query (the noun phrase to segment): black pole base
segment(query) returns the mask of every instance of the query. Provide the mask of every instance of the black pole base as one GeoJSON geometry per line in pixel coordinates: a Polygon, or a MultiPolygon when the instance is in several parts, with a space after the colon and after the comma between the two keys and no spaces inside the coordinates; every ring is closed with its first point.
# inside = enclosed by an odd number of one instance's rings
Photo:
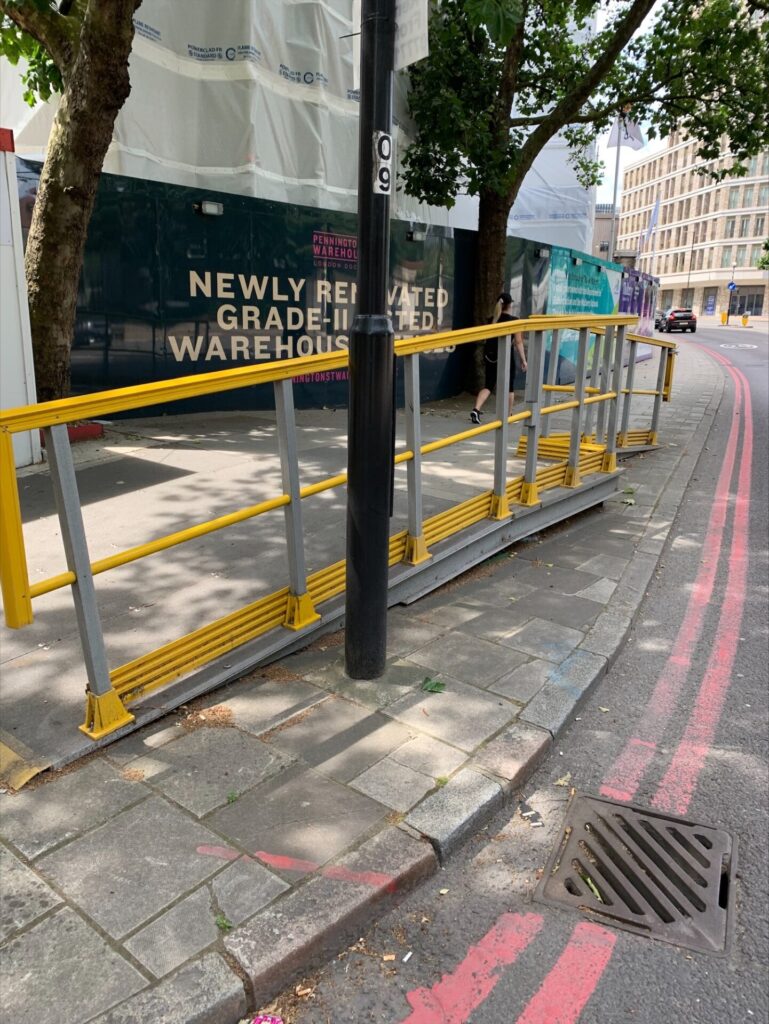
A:
{"type": "Polygon", "coordinates": [[[358,315],[354,321],[350,344],[350,386],[348,458],[347,558],[346,567],[345,666],[347,675],[355,679],[376,679],[384,673],[386,660],[387,609],[393,446],[392,438],[394,353],[393,331],[389,317],[378,315],[358,315]]]}

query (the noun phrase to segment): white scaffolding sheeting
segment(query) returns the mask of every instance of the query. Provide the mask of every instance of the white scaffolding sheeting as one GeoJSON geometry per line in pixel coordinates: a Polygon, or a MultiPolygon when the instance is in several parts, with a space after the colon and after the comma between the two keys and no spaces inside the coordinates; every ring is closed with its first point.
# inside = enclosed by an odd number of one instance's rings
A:
{"type": "MultiPolygon", "coordinates": [[[[353,63],[353,0],[185,0],[183,18],[173,0],[144,0],[135,17],[136,34],[131,60],[131,94],[117,120],[104,170],[112,173],[288,203],[352,212],[356,210],[358,99],[353,63]]],[[[588,250],[592,231],[592,193],[580,188],[567,162],[564,144],[556,142],[541,154],[520,192],[510,219],[510,233],[588,250]]],[[[42,159],[55,109],[53,102],[30,109],[14,102],[4,105],[4,125],[14,128],[19,155],[42,159]]],[[[466,228],[477,227],[477,201],[463,196],[452,211],[428,207],[399,192],[394,195],[393,215],[404,220],[466,228]]],[[[409,141],[406,105],[407,77],[401,72],[395,93],[396,150],[401,156],[409,141]]],[[[6,66],[3,73],[3,94],[13,89],[6,66]]]]}

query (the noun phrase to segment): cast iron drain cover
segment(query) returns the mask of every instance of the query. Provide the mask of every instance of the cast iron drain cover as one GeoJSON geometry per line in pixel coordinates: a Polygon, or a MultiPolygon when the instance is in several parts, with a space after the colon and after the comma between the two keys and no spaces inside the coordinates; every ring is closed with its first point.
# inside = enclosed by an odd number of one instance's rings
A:
{"type": "Polygon", "coordinates": [[[727,951],[733,901],[733,879],[736,859],[733,840],[727,832],[633,806],[576,793],[571,802],[561,837],[550,858],[534,898],[541,903],[580,910],[611,925],[692,949],[721,954],[727,951]]]}

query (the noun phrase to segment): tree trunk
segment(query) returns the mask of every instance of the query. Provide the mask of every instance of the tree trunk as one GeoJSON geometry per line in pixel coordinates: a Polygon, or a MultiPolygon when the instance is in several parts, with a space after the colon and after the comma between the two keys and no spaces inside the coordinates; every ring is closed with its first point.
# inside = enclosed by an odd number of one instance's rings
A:
{"type": "Polygon", "coordinates": [[[130,92],[128,61],[133,39],[132,17],[138,0],[112,0],[108,3],[90,5],[84,19],[78,53],[64,80],[66,84],[52,128],[27,242],[25,261],[38,401],[66,397],[70,387],[70,350],[74,330],[78,285],[88,228],[104,158],[111,140],[115,119],[130,92]]]}
{"type": "MultiPolygon", "coordinates": [[[[479,325],[491,322],[499,295],[505,288],[506,233],[508,216],[513,202],[493,190],[481,190],[479,206],[477,262],[474,284],[474,297],[473,302],[474,322],[479,325]]],[[[474,378],[469,389],[477,391],[482,385],[484,375],[483,360],[483,343],[475,347],[473,366],[474,378]]]]}

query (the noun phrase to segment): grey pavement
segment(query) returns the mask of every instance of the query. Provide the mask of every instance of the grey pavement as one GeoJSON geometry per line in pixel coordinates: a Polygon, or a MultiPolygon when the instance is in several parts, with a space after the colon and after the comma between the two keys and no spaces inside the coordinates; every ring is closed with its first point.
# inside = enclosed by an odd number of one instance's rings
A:
{"type": "MultiPolygon", "coordinates": [[[[657,567],[658,557],[722,396],[723,376],[705,355],[683,347],[672,402],[663,407],[660,449],[628,460],[620,494],[605,504],[508,549],[416,603],[390,611],[387,673],[377,682],[354,682],[344,675],[340,633],[320,637],[309,647],[206,696],[58,773],[49,771],[19,792],[0,795],[3,921],[0,995],[5,1018],[17,1024],[107,1024],[152,1020],[154,1024],[234,1024],[361,933],[365,924],[433,872],[525,783],[617,655],[657,567]],[[427,679],[444,684],[436,693],[422,689],[427,679]]],[[[185,444],[151,449],[151,465],[190,498],[193,456],[187,432],[185,444]]],[[[448,467],[469,492],[483,472],[470,451],[435,475],[436,491],[446,486],[448,467]]],[[[129,650],[134,622],[114,595],[106,597],[129,650]]],[[[254,472],[253,458],[232,432],[246,477],[254,472]]],[[[193,605],[206,586],[218,592],[204,561],[193,605]]],[[[32,648],[11,657],[51,662],[32,648]]],[[[234,499],[237,479],[225,473],[227,498],[234,499]]],[[[165,622],[142,632],[142,642],[168,627],[165,622]]],[[[164,618],[149,607],[139,615],[164,618]]],[[[172,586],[184,578],[171,570],[172,586]]]]}

